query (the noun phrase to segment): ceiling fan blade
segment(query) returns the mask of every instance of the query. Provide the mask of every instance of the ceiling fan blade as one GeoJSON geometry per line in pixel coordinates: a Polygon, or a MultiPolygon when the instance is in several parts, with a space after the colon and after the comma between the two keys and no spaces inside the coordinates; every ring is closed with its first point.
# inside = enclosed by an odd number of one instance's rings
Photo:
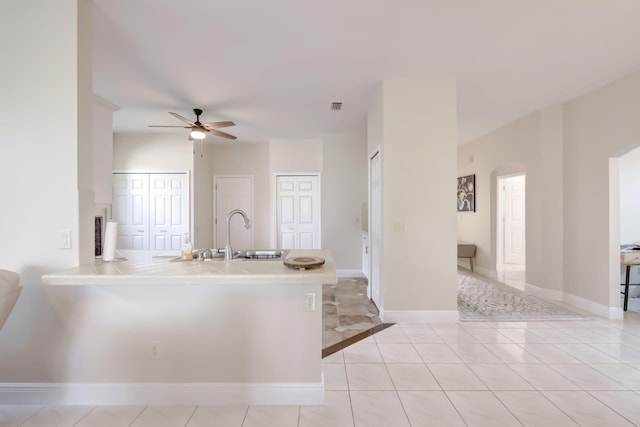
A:
{"type": "Polygon", "coordinates": [[[194,126],[195,124],[195,123],[182,116],[178,114],[173,112],[170,112],[168,113],[181,120],[187,123],[191,126],[194,126]]]}
{"type": "Polygon", "coordinates": [[[229,139],[234,140],[238,139],[237,138],[237,137],[224,132],[218,131],[214,129],[205,129],[206,131],[207,132],[212,134],[218,136],[229,139]]]}
{"type": "Polygon", "coordinates": [[[148,125],[148,127],[155,127],[172,128],[191,128],[191,126],[178,126],[160,125],[148,125]]]}
{"type": "Polygon", "coordinates": [[[202,124],[202,126],[208,129],[211,128],[221,128],[226,127],[235,126],[235,123],[232,121],[219,121],[217,122],[211,122],[202,124]]]}

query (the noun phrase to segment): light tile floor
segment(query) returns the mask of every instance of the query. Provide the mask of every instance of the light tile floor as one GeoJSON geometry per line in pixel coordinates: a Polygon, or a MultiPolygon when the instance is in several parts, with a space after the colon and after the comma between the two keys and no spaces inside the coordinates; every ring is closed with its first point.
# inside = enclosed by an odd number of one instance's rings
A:
{"type": "Polygon", "coordinates": [[[145,426],[162,427],[223,426],[425,426],[625,426],[640,425],[640,313],[627,312],[623,321],[592,319],[580,321],[526,322],[497,323],[479,322],[395,325],[324,359],[326,401],[324,406],[245,407],[241,406],[123,406],[78,407],[0,406],[0,426],[51,427],[145,426]]]}
{"type": "MultiPolygon", "coordinates": [[[[640,298],[631,298],[623,322],[596,318],[580,321],[517,322],[471,322],[395,325],[323,359],[325,406],[260,406],[112,406],[0,406],[0,427],[16,426],[35,427],[129,427],[270,426],[492,426],[640,426],[640,298]]],[[[351,317],[354,313],[341,313],[348,326],[356,327],[351,317]]],[[[351,280],[354,289],[362,287],[362,283],[351,280]]],[[[346,292],[342,297],[351,298],[354,292],[346,292]]],[[[345,310],[352,305],[345,300],[343,305],[345,310]]]]}

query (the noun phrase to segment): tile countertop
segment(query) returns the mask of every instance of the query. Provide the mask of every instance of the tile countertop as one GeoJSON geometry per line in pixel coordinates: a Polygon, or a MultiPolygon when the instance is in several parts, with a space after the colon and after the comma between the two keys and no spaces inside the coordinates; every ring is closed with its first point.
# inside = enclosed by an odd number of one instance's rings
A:
{"type": "Polygon", "coordinates": [[[98,259],[94,264],[83,265],[58,272],[42,275],[42,285],[176,285],[273,284],[292,284],[296,283],[311,284],[315,283],[328,284],[337,284],[337,278],[335,265],[330,252],[326,250],[290,250],[286,258],[305,256],[321,257],[325,259],[325,263],[321,268],[298,270],[285,266],[281,260],[250,260],[236,259],[229,261],[217,260],[195,261],[171,261],[177,257],[177,253],[147,251],[120,250],[119,254],[127,260],[112,262],[104,262],[98,259]]]}

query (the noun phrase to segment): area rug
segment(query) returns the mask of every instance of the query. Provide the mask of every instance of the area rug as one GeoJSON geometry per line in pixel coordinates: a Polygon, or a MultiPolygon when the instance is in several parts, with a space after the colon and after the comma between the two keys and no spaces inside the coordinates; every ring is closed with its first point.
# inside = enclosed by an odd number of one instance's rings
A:
{"type": "Polygon", "coordinates": [[[460,321],[535,321],[558,320],[586,320],[587,318],[572,312],[552,303],[548,302],[506,285],[463,274],[458,273],[457,277],[458,297],[458,309],[460,321]]]}

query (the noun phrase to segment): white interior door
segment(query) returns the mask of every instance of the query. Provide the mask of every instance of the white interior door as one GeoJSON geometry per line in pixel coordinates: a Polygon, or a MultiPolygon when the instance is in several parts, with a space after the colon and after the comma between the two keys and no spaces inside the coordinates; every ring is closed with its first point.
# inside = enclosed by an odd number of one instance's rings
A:
{"type": "Polygon", "coordinates": [[[503,264],[525,265],[525,175],[518,175],[500,178],[500,188],[503,199],[502,206],[503,232],[503,264]]]}
{"type": "Polygon", "coordinates": [[[276,241],[277,249],[320,249],[320,202],[319,179],[317,175],[294,176],[278,175],[276,179],[276,241]]]}
{"type": "Polygon", "coordinates": [[[249,176],[216,176],[214,179],[214,208],[215,216],[214,223],[216,248],[224,248],[226,244],[226,218],[229,212],[235,209],[241,209],[248,215],[252,223],[252,227],[249,229],[244,228],[244,221],[240,215],[234,215],[231,220],[230,224],[231,236],[231,246],[235,249],[253,249],[253,215],[252,211],[253,189],[253,177],[249,176]]]}
{"type": "Polygon", "coordinates": [[[143,250],[148,249],[149,233],[149,174],[143,174],[115,173],[113,176],[113,206],[112,210],[114,220],[118,222],[118,230],[117,249],[139,249],[143,250]]]}
{"type": "Polygon", "coordinates": [[[381,192],[381,156],[378,151],[370,160],[369,171],[369,177],[370,181],[369,186],[370,193],[369,197],[370,201],[369,206],[370,217],[369,224],[369,248],[370,256],[369,287],[370,297],[382,313],[383,308],[381,282],[380,278],[381,264],[381,236],[382,224],[381,217],[382,213],[381,192]]]}
{"type": "Polygon", "coordinates": [[[150,204],[149,248],[153,250],[180,250],[184,234],[189,232],[189,190],[188,177],[186,173],[174,173],[172,174],[150,174],[149,178],[150,186],[149,192],[150,196],[149,200],[150,204]]]}

